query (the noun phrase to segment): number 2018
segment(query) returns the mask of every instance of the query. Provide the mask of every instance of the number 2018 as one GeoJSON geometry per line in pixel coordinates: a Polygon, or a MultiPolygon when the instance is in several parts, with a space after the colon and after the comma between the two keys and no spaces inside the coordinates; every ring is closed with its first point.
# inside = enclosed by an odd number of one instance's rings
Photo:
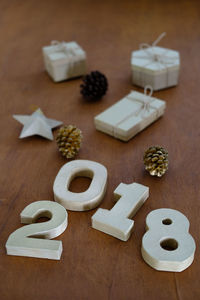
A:
{"type": "MultiPolygon", "coordinates": [[[[9,237],[6,244],[7,255],[27,256],[32,257],[54,259],[59,260],[62,253],[62,242],[57,240],[51,240],[64,232],[68,224],[68,215],[66,210],[84,211],[92,209],[98,206],[102,200],[106,191],[107,179],[107,169],[101,164],[96,162],[85,160],[75,160],[66,164],[61,168],[56,177],[53,188],[55,201],[37,201],[30,204],[20,213],[21,223],[29,224],[13,232],[9,237]],[[80,193],[74,193],[68,190],[72,179],[79,176],[85,176],[92,179],[91,183],[87,191],[80,193]],[[33,223],[40,217],[49,217],[48,221],[40,223],[33,223]]],[[[194,239],[189,233],[189,221],[183,214],[176,210],[164,208],[160,208],[149,213],[146,219],[147,230],[142,239],[142,256],[146,263],[158,270],[179,272],[184,270],[192,264],[196,247],[194,239]]],[[[103,232],[113,236],[123,241],[129,240],[135,222],[129,218],[133,217],[149,196],[149,188],[138,183],[126,184],[121,183],[114,191],[114,199],[116,203],[111,210],[103,209],[99,208],[92,217],[92,227],[103,232]]]]}

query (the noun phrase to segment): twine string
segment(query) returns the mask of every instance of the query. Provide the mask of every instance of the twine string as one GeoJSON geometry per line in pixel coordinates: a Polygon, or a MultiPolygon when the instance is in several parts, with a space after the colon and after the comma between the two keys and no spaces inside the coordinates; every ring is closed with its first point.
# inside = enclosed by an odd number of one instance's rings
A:
{"type": "Polygon", "coordinates": [[[147,43],[141,43],[139,46],[140,50],[142,50],[155,47],[163,38],[165,35],[166,37],[166,32],[163,32],[163,33],[159,35],[157,39],[151,44],[153,45],[151,45],[147,43]]]}
{"type": "Polygon", "coordinates": [[[142,103],[143,105],[141,109],[142,111],[142,115],[144,115],[146,111],[149,112],[150,106],[150,104],[152,101],[151,97],[153,93],[153,89],[152,86],[148,85],[146,85],[144,89],[144,95],[147,96],[147,101],[144,100],[144,98],[142,103]]]}
{"type": "Polygon", "coordinates": [[[152,47],[156,46],[166,35],[166,32],[164,32],[160,34],[156,40],[152,43],[152,47]]]}
{"type": "MultiPolygon", "coordinates": [[[[142,43],[139,45],[139,49],[142,50],[146,51],[145,52],[149,57],[152,61],[160,63],[162,66],[163,64],[166,69],[167,67],[167,65],[173,63],[174,59],[176,59],[176,57],[170,57],[170,61],[169,58],[167,55],[168,49],[165,53],[161,54],[156,54],[155,51],[154,47],[166,36],[166,32],[162,32],[158,37],[151,45],[147,43],[142,43]],[[152,51],[147,51],[150,50],[152,51]]],[[[137,56],[137,58],[141,58],[144,59],[148,57],[144,56],[137,56]]],[[[152,63],[150,62],[146,64],[149,65],[147,64],[152,63]]]]}
{"type": "Polygon", "coordinates": [[[116,136],[116,130],[119,125],[131,118],[140,115],[142,119],[143,119],[146,112],[149,112],[150,108],[150,104],[155,100],[151,97],[153,93],[153,89],[152,86],[148,85],[146,85],[144,89],[144,96],[146,97],[143,97],[140,99],[135,98],[131,96],[128,96],[127,98],[132,101],[137,101],[141,103],[142,103],[142,105],[138,110],[131,113],[115,124],[115,127],[113,127],[113,135],[116,136]]]}
{"type": "Polygon", "coordinates": [[[146,85],[144,89],[144,95],[147,97],[143,97],[140,102],[142,103],[142,105],[140,109],[136,112],[136,115],[139,115],[139,113],[141,117],[144,118],[145,113],[150,111],[150,105],[153,100],[151,96],[152,96],[153,92],[153,89],[151,85],[146,85]]]}
{"type": "Polygon", "coordinates": [[[52,46],[58,46],[59,50],[65,50],[66,48],[64,44],[66,43],[63,41],[59,42],[58,40],[52,40],[51,43],[52,46]]]}
{"type": "Polygon", "coordinates": [[[69,78],[72,74],[73,77],[74,69],[74,60],[75,54],[73,50],[67,47],[65,41],[61,41],[61,42],[57,40],[52,40],[51,43],[52,46],[58,46],[58,51],[64,52],[64,53],[67,57],[69,65],[68,74],[69,78]]]}
{"type": "Polygon", "coordinates": [[[58,46],[58,51],[62,51],[67,55],[70,60],[71,60],[72,54],[74,57],[74,53],[73,50],[68,48],[66,45],[65,41],[61,41],[61,42],[56,40],[52,40],[51,43],[52,46],[58,46]]]}

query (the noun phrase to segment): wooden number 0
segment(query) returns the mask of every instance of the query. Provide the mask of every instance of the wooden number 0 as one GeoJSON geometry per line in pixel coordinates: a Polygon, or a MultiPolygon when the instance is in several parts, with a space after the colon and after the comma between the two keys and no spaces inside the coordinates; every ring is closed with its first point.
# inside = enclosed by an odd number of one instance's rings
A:
{"type": "Polygon", "coordinates": [[[101,164],[93,161],[85,160],[75,160],[67,163],[61,168],[56,177],[54,183],[53,187],[54,193],[54,197],[55,201],[59,203],[69,210],[79,211],[83,211],[90,210],[94,208],[99,205],[103,198],[106,190],[107,180],[107,169],[101,164]],[[74,178],[79,176],[88,177],[92,179],[91,183],[88,189],[84,192],[80,193],[76,193],[69,191],[69,187],[71,182],[74,178]]]}
{"type": "Polygon", "coordinates": [[[164,271],[168,271],[179,272],[184,270],[191,265],[192,261],[193,263],[195,248],[195,241],[189,233],[189,221],[183,214],[176,210],[162,208],[164,209],[158,209],[153,211],[148,214],[146,221],[147,228],[148,230],[143,237],[142,244],[142,255],[147,264],[148,264],[155,269],[164,271]]]}
{"type": "Polygon", "coordinates": [[[21,222],[28,225],[18,229],[10,235],[8,239],[6,244],[7,254],[10,255],[25,256],[41,258],[45,258],[59,260],[61,256],[62,252],[62,241],[53,240],[55,241],[48,240],[58,236],[66,230],[67,224],[67,213],[64,207],[59,204],[55,202],[49,201],[38,201],[32,203],[25,208],[20,214],[21,222]],[[36,224],[31,224],[29,223],[33,223],[40,217],[47,217],[51,219],[49,221],[36,224]]]}

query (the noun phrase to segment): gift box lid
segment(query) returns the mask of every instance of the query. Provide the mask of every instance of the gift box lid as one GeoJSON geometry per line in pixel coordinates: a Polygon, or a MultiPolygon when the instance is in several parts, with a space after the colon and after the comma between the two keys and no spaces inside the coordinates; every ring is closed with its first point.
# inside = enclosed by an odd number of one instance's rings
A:
{"type": "Polygon", "coordinates": [[[75,60],[77,61],[86,59],[86,55],[85,51],[75,42],[73,41],[71,42],[63,42],[55,44],[51,44],[53,45],[43,47],[43,55],[55,65],[60,65],[64,63],[68,63],[75,60]]]}
{"type": "Polygon", "coordinates": [[[180,62],[180,56],[178,51],[173,50],[165,48],[154,46],[155,47],[150,47],[143,49],[137,50],[132,52],[131,63],[133,69],[137,69],[146,72],[153,73],[157,73],[165,71],[169,69],[171,69],[170,70],[179,68],[180,62]]]}
{"type": "Polygon", "coordinates": [[[150,123],[157,118],[157,115],[163,115],[166,105],[165,101],[157,99],[158,98],[151,97],[139,92],[133,91],[125,97],[98,115],[94,118],[95,124],[100,126],[103,130],[112,135],[115,135],[116,130],[122,135],[129,135],[129,131],[133,129],[136,126],[143,120],[145,124],[144,127],[150,123]],[[149,107],[146,111],[143,109],[144,103],[149,103],[149,107]],[[146,123],[146,119],[148,119],[146,123]]]}

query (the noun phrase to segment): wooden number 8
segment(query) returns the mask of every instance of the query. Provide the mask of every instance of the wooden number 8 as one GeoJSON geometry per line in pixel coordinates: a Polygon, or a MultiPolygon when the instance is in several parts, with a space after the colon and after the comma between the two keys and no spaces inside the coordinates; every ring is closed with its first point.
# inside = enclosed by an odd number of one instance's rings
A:
{"type": "Polygon", "coordinates": [[[57,240],[48,240],[56,237],[65,231],[67,224],[67,213],[64,207],[57,203],[52,201],[38,201],[32,203],[25,208],[20,214],[21,218],[21,222],[29,225],[23,227],[18,229],[10,235],[8,239],[6,244],[7,254],[10,255],[26,256],[42,258],[54,259],[59,260],[62,253],[62,242],[57,240]],[[51,219],[46,222],[36,224],[29,224],[35,222],[39,217],[48,217],[51,219]]]}
{"type": "Polygon", "coordinates": [[[147,264],[148,264],[155,269],[159,270],[166,271],[180,272],[184,270],[192,264],[194,257],[195,248],[196,248],[194,239],[189,233],[189,221],[183,214],[176,210],[170,209],[158,209],[149,213],[146,220],[147,229],[148,231],[144,234],[142,242],[142,255],[147,264]]]}

